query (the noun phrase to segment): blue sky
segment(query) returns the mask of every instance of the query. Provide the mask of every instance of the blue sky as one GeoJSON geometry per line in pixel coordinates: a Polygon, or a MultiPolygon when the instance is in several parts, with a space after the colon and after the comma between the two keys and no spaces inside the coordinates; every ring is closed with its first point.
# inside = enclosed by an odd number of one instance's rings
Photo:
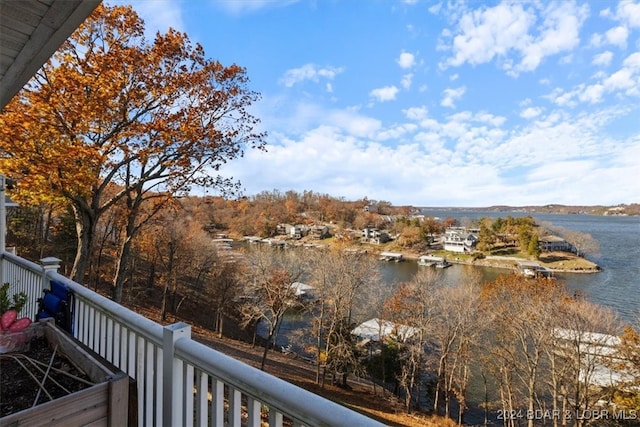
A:
{"type": "Polygon", "coordinates": [[[149,34],[175,27],[203,46],[208,57],[226,64],[234,63],[246,67],[251,89],[261,93],[263,99],[251,109],[269,135],[267,152],[248,151],[244,158],[227,164],[221,173],[241,180],[247,196],[266,190],[309,190],[351,200],[364,198],[421,206],[542,205],[552,203],[579,205],[640,203],[640,1],[602,2],[481,2],[290,0],[183,0],[134,0],[130,3],[144,20],[149,34]]]}

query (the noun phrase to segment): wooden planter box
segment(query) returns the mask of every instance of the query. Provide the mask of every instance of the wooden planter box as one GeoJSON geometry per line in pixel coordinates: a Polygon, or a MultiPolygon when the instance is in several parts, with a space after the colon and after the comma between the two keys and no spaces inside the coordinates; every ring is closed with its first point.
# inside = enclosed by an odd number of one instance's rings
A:
{"type": "Polygon", "coordinates": [[[129,397],[136,398],[135,385],[128,376],[56,326],[54,322],[50,320],[31,325],[36,328],[35,335],[45,336],[50,345],[57,346],[57,353],[63,353],[66,358],[87,374],[95,385],[48,402],[0,418],[0,426],[93,426],[110,426],[117,427],[130,425],[129,410],[129,397]]]}

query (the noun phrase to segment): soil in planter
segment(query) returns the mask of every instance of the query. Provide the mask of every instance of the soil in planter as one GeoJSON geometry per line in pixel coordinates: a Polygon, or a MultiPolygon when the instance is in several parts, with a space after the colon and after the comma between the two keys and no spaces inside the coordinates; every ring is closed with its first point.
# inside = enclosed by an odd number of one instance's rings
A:
{"type": "Polygon", "coordinates": [[[67,395],[89,387],[93,384],[85,373],[76,368],[65,355],[57,350],[42,389],[40,385],[48,369],[54,350],[50,347],[45,337],[33,339],[30,344],[30,350],[12,353],[0,354],[0,418],[5,416],[67,395]]]}

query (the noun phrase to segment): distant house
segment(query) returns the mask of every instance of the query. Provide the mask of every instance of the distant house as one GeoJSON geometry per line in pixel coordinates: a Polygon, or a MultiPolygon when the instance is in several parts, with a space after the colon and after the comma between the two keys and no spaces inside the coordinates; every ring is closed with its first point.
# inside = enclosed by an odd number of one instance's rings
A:
{"type": "Polygon", "coordinates": [[[309,231],[309,235],[314,239],[319,240],[329,237],[329,228],[326,226],[323,225],[319,226],[314,226],[310,227],[309,231]]]}
{"type": "Polygon", "coordinates": [[[548,252],[552,251],[573,252],[573,246],[565,240],[560,237],[553,235],[547,235],[539,238],[539,245],[541,250],[548,252]]]}
{"type": "Polygon", "coordinates": [[[471,252],[475,249],[478,239],[476,235],[464,228],[457,227],[455,228],[449,228],[445,231],[444,246],[444,250],[459,253],[471,252]]]}
{"type": "Polygon", "coordinates": [[[361,235],[361,242],[364,243],[380,244],[385,243],[391,240],[391,239],[387,232],[379,230],[378,228],[363,228],[361,235]]]}
{"type": "Polygon", "coordinates": [[[276,234],[286,236],[293,239],[300,239],[306,235],[308,231],[308,227],[303,225],[279,224],[276,227],[276,234]]]}

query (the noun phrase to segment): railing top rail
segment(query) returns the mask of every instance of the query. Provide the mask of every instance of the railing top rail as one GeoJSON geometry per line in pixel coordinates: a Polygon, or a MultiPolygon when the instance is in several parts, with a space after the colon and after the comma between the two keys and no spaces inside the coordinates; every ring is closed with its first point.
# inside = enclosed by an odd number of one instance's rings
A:
{"type": "Polygon", "coordinates": [[[42,266],[38,264],[20,257],[10,252],[5,251],[0,253],[0,259],[5,259],[10,262],[19,265],[32,272],[35,273],[41,274],[43,270],[42,266]]]}
{"type": "Polygon", "coordinates": [[[382,426],[384,425],[357,412],[301,388],[241,362],[202,344],[190,339],[181,338],[177,340],[175,345],[176,355],[196,367],[217,377],[224,382],[240,390],[246,394],[309,426],[334,426],[338,425],[359,426],[382,426]]]}
{"type": "Polygon", "coordinates": [[[76,296],[88,301],[94,306],[99,308],[122,323],[126,324],[127,328],[132,330],[161,347],[163,344],[163,329],[161,325],[99,294],[56,272],[50,272],[48,275],[49,279],[57,281],[67,286],[73,291],[76,296]]]}

